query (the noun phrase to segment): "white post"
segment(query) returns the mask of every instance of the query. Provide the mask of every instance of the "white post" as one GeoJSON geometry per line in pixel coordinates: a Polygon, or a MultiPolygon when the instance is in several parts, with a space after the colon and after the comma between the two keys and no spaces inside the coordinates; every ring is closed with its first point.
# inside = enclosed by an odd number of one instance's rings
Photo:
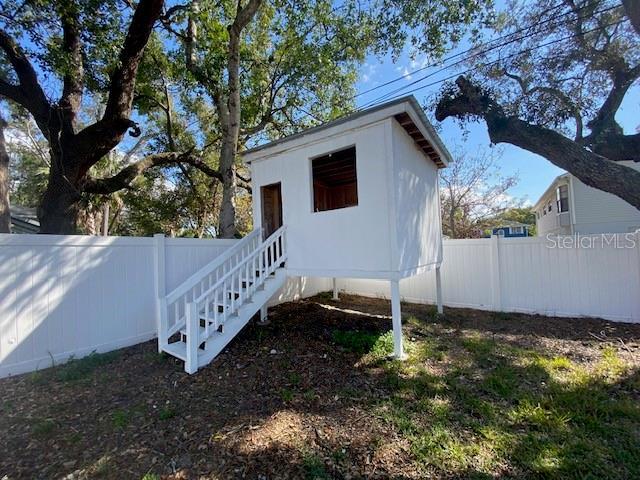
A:
{"type": "Polygon", "coordinates": [[[339,299],[339,294],[337,284],[337,280],[334,276],[332,280],[333,284],[333,295],[332,299],[336,301],[340,300],[339,299]]]}
{"type": "Polygon", "coordinates": [[[108,236],[109,234],[109,224],[110,206],[107,200],[103,206],[103,213],[102,232],[102,236],[108,236]]]}
{"type": "Polygon", "coordinates": [[[401,306],[400,299],[399,280],[390,280],[391,294],[391,299],[392,321],[393,327],[394,349],[394,357],[399,360],[404,360],[406,357],[403,350],[402,322],[401,315],[401,306]]]}
{"type": "Polygon", "coordinates": [[[260,318],[259,325],[266,325],[269,323],[268,318],[268,308],[266,302],[260,309],[260,318]]]}
{"type": "Polygon", "coordinates": [[[443,304],[442,293],[441,270],[441,264],[437,264],[435,270],[436,290],[436,294],[437,312],[439,315],[443,314],[443,304]]]}
{"type": "Polygon", "coordinates": [[[198,368],[197,352],[199,345],[199,324],[197,312],[197,304],[194,302],[189,302],[186,306],[186,334],[187,338],[186,347],[186,351],[185,372],[191,374],[196,373],[198,368]]]}
{"type": "Polygon", "coordinates": [[[167,316],[166,293],[165,262],[165,238],[163,234],[154,234],[155,246],[155,270],[156,296],[158,351],[161,353],[163,349],[168,343],[167,333],[168,331],[167,316]]]}
{"type": "Polygon", "coordinates": [[[492,301],[494,311],[502,311],[501,290],[500,267],[500,257],[499,252],[500,236],[496,235],[492,235],[491,240],[490,251],[491,273],[492,301]]]}

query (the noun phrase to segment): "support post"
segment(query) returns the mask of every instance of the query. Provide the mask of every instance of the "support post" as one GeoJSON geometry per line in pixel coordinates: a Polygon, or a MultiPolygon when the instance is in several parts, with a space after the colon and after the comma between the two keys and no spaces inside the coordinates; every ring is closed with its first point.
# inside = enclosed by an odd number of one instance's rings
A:
{"type": "Polygon", "coordinates": [[[264,304],[260,309],[260,319],[258,324],[263,326],[269,324],[268,315],[268,308],[267,304],[264,304]]]}
{"type": "Polygon", "coordinates": [[[436,292],[437,314],[442,315],[443,313],[443,302],[442,293],[441,270],[441,264],[437,264],[435,270],[436,292]]]}
{"type": "Polygon", "coordinates": [[[401,315],[401,308],[399,284],[399,280],[390,280],[391,294],[391,299],[392,321],[393,327],[394,349],[394,357],[399,360],[403,360],[406,359],[403,348],[402,322],[401,315]]]}
{"type": "Polygon", "coordinates": [[[499,251],[500,247],[500,237],[497,235],[492,235],[490,242],[491,279],[492,295],[492,306],[494,311],[502,311],[501,289],[500,266],[500,255],[499,251]]]}
{"type": "Polygon", "coordinates": [[[332,299],[336,301],[340,300],[339,299],[339,294],[337,284],[337,279],[334,277],[332,280],[333,290],[333,294],[332,299]]]}
{"type": "Polygon", "coordinates": [[[194,302],[189,302],[186,306],[186,334],[187,338],[186,347],[186,351],[185,372],[191,374],[196,373],[198,369],[197,353],[199,345],[199,323],[197,311],[197,304],[194,302]]]}
{"type": "Polygon", "coordinates": [[[167,316],[166,293],[165,264],[165,238],[164,234],[154,234],[155,248],[155,265],[156,301],[157,331],[158,345],[158,350],[160,354],[168,343],[167,333],[168,331],[167,316]]]}

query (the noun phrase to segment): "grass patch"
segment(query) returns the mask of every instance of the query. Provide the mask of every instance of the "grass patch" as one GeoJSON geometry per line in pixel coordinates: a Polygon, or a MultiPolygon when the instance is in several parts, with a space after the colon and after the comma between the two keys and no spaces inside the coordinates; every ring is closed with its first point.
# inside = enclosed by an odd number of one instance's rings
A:
{"type": "Polygon", "coordinates": [[[410,328],[419,330],[407,361],[384,363],[384,383],[390,395],[376,404],[379,418],[393,426],[397,433],[409,442],[411,454],[419,465],[431,474],[466,478],[492,478],[501,473],[510,478],[547,478],[556,479],[606,478],[615,479],[640,478],[640,450],[637,446],[640,417],[640,404],[637,400],[638,373],[633,374],[614,348],[604,348],[596,365],[580,365],[563,356],[553,356],[542,350],[526,349],[498,341],[481,333],[440,335],[432,329],[414,322],[410,328]]]}
{"type": "Polygon", "coordinates": [[[57,424],[53,419],[47,418],[45,419],[38,419],[33,422],[32,426],[32,430],[34,434],[38,437],[50,437],[57,429],[57,424]]]}
{"type": "Polygon", "coordinates": [[[65,382],[71,382],[81,380],[91,375],[98,369],[107,365],[115,360],[119,354],[118,352],[109,352],[101,354],[93,353],[81,359],[73,359],[56,369],[55,376],[58,381],[65,382]]]}
{"type": "Polygon", "coordinates": [[[165,407],[160,410],[158,415],[160,420],[166,421],[175,417],[177,413],[173,407],[172,407],[166,406],[168,407],[165,407]]]}
{"type": "Polygon", "coordinates": [[[303,454],[302,464],[306,480],[324,480],[330,478],[329,474],[326,469],[323,460],[318,456],[314,454],[310,453],[303,454]]]}
{"type": "Polygon", "coordinates": [[[332,333],[332,339],[334,343],[352,352],[360,354],[368,353],[376,343],[380,336],[379,334],[359,331],[350,331],[334,330],[332,333]]]}
{"type": "Polygon", "coordinates": [[[112,412],[111,417],[112,425],[117,429],[122,429],[126,427],[130,423],[131,419],[131,413],[128,411],[123,409],[119,409],[112,412]]]}
{"type": "Polygon", "coordinates": [[[291,390],[286,388],[282,388],[280,391],[280,396],[283,402],[287,403],[292,401],[294,397],[294,392],[291,390]]]}

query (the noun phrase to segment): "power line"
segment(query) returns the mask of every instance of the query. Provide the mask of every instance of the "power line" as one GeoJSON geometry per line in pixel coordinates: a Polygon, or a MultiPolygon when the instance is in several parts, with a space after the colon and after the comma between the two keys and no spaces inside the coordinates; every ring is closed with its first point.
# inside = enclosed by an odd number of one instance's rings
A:
{"type": "MultiPolygon", "coordinates": [[[[528,30],[540,24],[549,22],[565,15],[572,13],[571,11],[563,13],[558,17],[539,21],[526,27],[523,27],[513,32],[510,32],[489,40],[480,44],[444,58],[439,63],[445,63],[448,61],[470,52],[475,49],[481,46],[486,46],[494,42],[511,36],[525,30],[528,30]]],[[[407,75],[411,75],[432,67],[436,65],[430,64],[408,72],[402,75],[384,83],[371,88],[357,94],[352,98],[356,98],[404,79],[407,75]]],[[[561,6],[566,5],[563,1],[549,8],[542,13],[545,14],[561,6]]],[[[577,9],[580,10],[587,6],[582,6],[577,9]]]]}
{"type": "MultiPolygon", "coordinates": [[[[439,63],[443,64],[453,59],[461,56],[478,49],[480,47],[487,46],[497,41],[511,37],[521,32],[529,30],[537,26],[555,21],[563,17],[580,11],[588,6],[584,5],[574,10],[565,12],[555,17],[542,20],[497,37],[469,48],[465,50],[444,58],[439,63]]],[[[491,51],[541,33],[545,30],[563,25],[574,20],[572,19],[565,22],[550,26],[536,32],[519,37],[511,38],[506,42],[492,46],[486,49],[473,54],[472,56],[478,56],[483,55],[491,51]]],[[[391,80],[356,94],[353,99],[402,80],[411,75],[432,67],[437,66],[434,64],[430,64],[408,72],[391,80]]],[[[618,4],[581,17],[579,16],[576,20],[581,20],[590,16],[608,11],[613,9],[620,8],[618,4]]],[[[567,4],[562,2],[545,10],[542,14],[548,13],[559,7],[567,4]]],[[[448,66],[450,67],[462,63],[470,58],[471,56],[448,66]]]]}
{"type": "MultiPolygon", "coordinates": [[[[383,101],[396,99],[423,89],[432,86],[439,84],[478,69],[480,66],[475,66],[468,69],[419,87],[410,90],[399,95],[393,95],[411,85],[407,85],[390,93],[384,95],[364,105],[355,111],[359,111],[379,104],[383,101]]],[[[616,22],[601,26],[576,34],[557,39],[516,52],[507,56],[482,65],[484,67],[494,65],[507,59],[557,43],[579,36],[623,23],[627,19],[623,19],[616,22]]],[[[454,65],[444,67],[428,76],[431,76],[449,68],[454,65]]],[[[419,82],[428,77],[426,76],[411,84],[419,82]]]]}

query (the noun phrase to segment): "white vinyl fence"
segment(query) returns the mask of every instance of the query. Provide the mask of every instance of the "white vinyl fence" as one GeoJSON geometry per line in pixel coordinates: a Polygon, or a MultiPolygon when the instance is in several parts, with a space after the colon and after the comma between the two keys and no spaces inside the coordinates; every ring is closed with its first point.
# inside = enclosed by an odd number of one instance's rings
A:
{"type": "MultiPolygon", "coordinates": [[[[635,234],[569,237],[549,239],[544,237],[512,238],[493,237],[489,239],[444,240],[442,272],[444,305],[454,307],[466,307],[496,311],[535,313],[552,316],[584,316],[599,317],[615,321],[640,322],[640,235],[635,234]]],[[[418,303],[435,303],[435,276],[433,270],[401,281],[401,297],[406,301],[418,303]]],[[[337,288],[348,293],[388,298],[390,294],[388,282],[377,280],[339,279],[337,288]]]]}
{"type": "MultiPolygon", "coordinates": [[[[169,239],[159,236],[152,238],[24,235],[0,235],[0,377],[39,369],[96,351],[105,352],[154,338],[157,331],[158,297],[170,292],[195,272],[229,248],[236,240],[169,239]]],[[[595,316],[617,321],[640,322],[640,237],[636,235],[619,236],[613,241],[594,236],[577,239],[578,245],[558,244],[544,238],[497,238],[474,240],[445,240],[442,270],[444,305],[490,310],[523,312],[559,316],[595,316]]],[[[272,300],[273,304],[308,296],[331,288],[330,278],[290,278],[280,293],[272,300]]],[[[406,302],[435,303],[434,271],[429,272],[401,281],[401,295],[406,302]]],[[[373,280],[338,279],[338,287],[343,291],[363,295],[389,297],[389,282],[373,280]]]]}
{"type": "MultiPolygon", "coordinates": [[[[94,352],[104,352],[146,341],[156,336],[159,302],[158,297],[169,293],[190,276],[234,244],[238,240],[167,238],[161,235],[154,237],[110,237],[0,234],[0,377],[41,369],[94,352]]],[[[287,283],[274,302],[280,302],[311,295],[328,288],[327,282],[313,279],[296,278],[287,283]]]]}
{"type": "Polygon", "coordinates": [[[28,235],[0,235],[0,376],[44,368],[74,356],[79,357],[95,351],[103,352],[145,341],[155,336],[158,280],[156,273],[157,254],[164,244],[166,288],[171,290],[203,264],[216,257],[232,244],[235,240],[211,240],[117,237],[28,235]]]}

